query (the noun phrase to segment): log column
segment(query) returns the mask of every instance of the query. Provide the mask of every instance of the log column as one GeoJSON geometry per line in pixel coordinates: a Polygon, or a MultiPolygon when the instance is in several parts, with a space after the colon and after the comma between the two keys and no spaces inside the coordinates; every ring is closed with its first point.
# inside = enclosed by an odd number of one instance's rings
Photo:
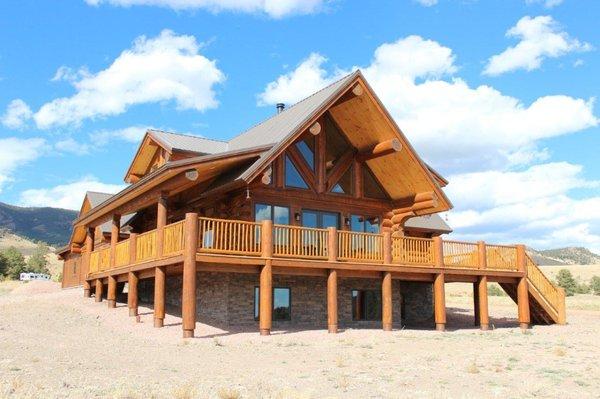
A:
{"type": "Polygon", "coordinates": [[[102,301],[103,289],[103,284],[101,279],[96,279],[95,282],[95,302],[100,302],[102,301]]]}
{"type": "MultiPolygon", "coordinates": [[[[476,294],[477,296],[475,301],[476,325],[480,326],[481,330],[485,331],[489,329],[489,318],[487,280],[487,276],[483,275],[478,277],[478,281],[473,285],[477,287],[474,291],[474,300],[476,294]]],[[[480,269],[487,269],[487,251],[485,242],[479,240],[478,245],[478,264],[480,269]]]]}
{"type": "Polygon", "coordinates": [[[392,331],[393,318],[392,313],[392,277],[391,272],[383,272],[382,281],[382,326],[384,331],[392,331]]]}
{"type": "Polygon", "coordinates": [[[84,297],[89,298],[91,295],[91,288],[89,280],[86,278],[89,272],[91,253],[94,249],[94,228],[88,227],[86,232],[85,245],[86,250],[84,254],[83,266],[82,270],[83,274],[83,281],[84,297]]]}
{"type": "Polygon", "coordinates": [[[115,213],[112,218],[111,231],[110,264],[111,269],[115,267],[116,261],[116,246],[119,240],[120,228],[120,222],[121,216],[115,213]]]}
{"type": "Polygon", "coordinates": [[[263,220],[261,227],[261,237],[262,257],[265,258],[265,262],[260,271],[259,294],[259,327],[260,335],[269,335],[272,327],[273,292],[272,279],[272,258],[273,239],[272,235],[273,225],[271,220],[263,220]]]}
{"type": "Polygon", "coordinates": [[[434,313],[436,326],[436,330],[441,331],[445,331],[446,319],[445,294],[445,278],[444,273],[440,273],[435,275],[434,282],[434,313]]]}
{"type": "Polygon", "coordinates": [[[383,231],[383,260],[384,264],[390,264],[393,262],[392,245],[392,239],[391,232],[389,231],[383,231]]]}
{"type": "Polygon", "coordinates": [[[133,272],[128,272],[128,300],[129,316],[138,316],[138,283],[139,279],[137,273],[133,272]]]}
{"type": "Polygon", "coordinates": [[[477,281],[473,283],[473,292],[474,314],[474,325],[476,326],[480,326],[479,307],[479,278],[477,281]]]}
{"type": "Polygon", "coordinates": [[[529,301],[528,284],[526,272],[526,254],[524,245],[516,245],[517,255],[517,262],[518,270],[524,274],[518,281],[517,290],[518,318],[521,329],[525,330],[530,327],[530,312],[529,301]]]}
{"type": "Polygon", "coordinates": [[[164,323],[165,313],[165,285],[166,279],[165,266],[155,267],[155,274],[154,297],[154,327],[159,328],[163,327],[164,323]]]}
{"type": "Polygon", "coordinates": [[[116,306],[116,297],[117,283],[116,276],[112,275],[108,275],[108,283],[107,300],[108,308],[115,308],[116,306]]]}
{"type": "Polygon", "coordinates": [[[166,193],[161,193],[161,194],[158,200],[157,209],[157,243],[156,241],[157,249],[157,254],[159,258],[163,256],[164,238],[164,229],[167,223],[167,198],[166,193]]]}
{"type": "MultiPolygon", "coordinates": [[[[327,279],[327,300],[328,322],[328,333],[338,333],[338,305],[337,296],[338,289],[337,270],[333,269],[329,269],[327,279]]],[[[338,250],[337,229],[334,227],[328,227],[328,261],[333,263],[337,262],[338,250]]]]}
{"type": "Polygon", "coordinates": [[[198,235],[198,213],[186,213],[185,219],[184,234],[185,239],[184,242],[183,278],[182,299],[182,318],[183,338],[194,338],[194,334],[196,319],[196,258],[198,235]]]}

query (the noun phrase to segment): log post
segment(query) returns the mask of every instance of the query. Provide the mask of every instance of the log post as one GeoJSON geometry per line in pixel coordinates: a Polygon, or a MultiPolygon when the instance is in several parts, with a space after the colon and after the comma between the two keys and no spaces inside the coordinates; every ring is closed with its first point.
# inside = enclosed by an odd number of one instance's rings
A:
{"type": "Polygon", "coordinates": [[[437,236],[433,238],[433,249],[434,255],[435,267],[440,269],[444,269],[443,242],[441,238],[442,237],[437,236]]]}
{"type": "Polygon", "coordinates": [[[566,307],[565,300],[566,294],[564,288],[560,287],[557,287],[558,290],[560,295],[559,298],[558,318],[558,322],[557,324],[561,325],[565,325],[566,323],[566,307]]]}
{"type": "Polygon", "coordinates": [[[116,262],[116,246],[119,240],[120,228],[120,215],[114,214],[112,218],[111,230],[110,265],[110,269],[114,269],[116,262]]]}
{"type": "Polygon", "coordinates": [[[91,295],[91,286],[89,280],[87,279],[89,272],[91,253],[94,249],[94,229],[88,227],[86,232],[85,245],[86,250],[84,254],[82,271],[83,275],[83,281],[84,297],[89,298],[91,295]]]}
{"type": "Polygon", "coordinates": [[[128,300],[129,316],[138,316],[138,283],[139,279],[137,274],[134,272],[128,272],[128,300]]]}
{"type": "Polygon", "coordinates": [[[477,291],[478,297],[478,319],[481,330],[486,331],[489,329],[489,324],[488,301],[487,280],[487,276],[480,276],[477,283],[478,287],[477,291]]]}
{"type": "Polygon", "coordinates": [[[115,276],[109,274],[108,279],[108,283],[107,300],[108,308],[115,308],[116,306],[116,297],[117,281],[115,276]]]}
{"type": "Polygon", "coordinates": [[[164,229],[167,223],[167,197],[165,193],[161,193],[161,194],[158,200],[157,209],[157,234],[156,238],[157,254],[158,258],[162,257],[164,244],[164,229]]]}
{"type": "Polygon", "coordinates": [[[261,240],[262,256],[265,262],[260,271],[259,294],[259,327],[260,335],[269,335],[272,327],[273,291],[272,280],[272,263],[273,239],[272,235],[273,229],[273,224],[271,220],[263,220],[261,226],[261,240]]]}
{"type": "Polygon", "coordinates": [[[184,338],[193,338],[194,334],[196,319],[196,258],[198,235],[198,213],[186,213],[185,218],[184,233],[183,276],[182,303],[182,325],[184,338]]]}
{"type": "Polygon", "coordinates": [[[392,303],[392,277],[391,272],[383,272],[382,285],[382,326],[384,331],[392,331],[393,320],[392,303]]]}
{"type": "Polygon", "coordinates": [[[480,313],[479,306],[479,281],[477,281],[473,283],[473,292],[474,314],[474,325],[476,326],[480,326],[481,320],[480,322],[479,311],[480,313]]]}
{"type": "Polygon", "coordinates": [[[164,323],[165,313],[165,293],[166,271],[164,266],[155,267],[154,301],[154,327],[159,328],[163,327],[164,323]]]}
{"type": "Polygon", "coordinates": [[[333,269],[329,269],[328,273],[327,282],[327,300],[328,322],[328,333],[338,333],[338,308],[337,293],[338,287],[337,274],[337,270],[333,269]]]}
{"type": "Polygon", "coordinates": [[[101,279],[96,279],[95,282],[95,302],[100,302],[102,301],[103,289],[103,284],[101,279]]]}
{"type": "Polygon", "coordinates": [[[391,232],[389,231],[385,231],[381,234],[383,234],[383,263],[386,264],[391,264],[393,260],[392,247],[392,239],[391,232]]]}
{"type": "Polygon", "coordinates": [[[519,322],[521,329],[525,330],[529,328],[530,324],[529,291],[526,270],[526,257],[525,246],[521,244],[516,246],[516,255],[518,271],[523,272],[524,275],[519,279],[517,287],[517,294],[518,316],[519,322]]]}
{"type": "Polygon", "coordinates": [[[338,248],[337,229],[334,227],[328,227],[328,238],[327,247],[328,261],[333,262],[337,262],[338,252],[338,248]]]}
{"type": "Polygon", "coordinates": [[[445,278],[444,273],[437,273],[434,278],[434,314],[436,326],[436,330],[441,331],[445,331],[446,319],[445,294],[445,278]]]}
{"type": "Polygon", "coordinates": [[[130,233],[129,238],[129,252],[130,258],[129,262],[131,265],[136,263],[137,261],[137,238],[138,234],[136,233],[130,233]]]}

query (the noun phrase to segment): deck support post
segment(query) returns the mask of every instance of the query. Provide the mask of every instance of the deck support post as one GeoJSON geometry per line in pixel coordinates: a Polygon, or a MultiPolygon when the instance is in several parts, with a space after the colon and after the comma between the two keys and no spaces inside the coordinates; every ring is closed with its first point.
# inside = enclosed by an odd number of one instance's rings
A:
{"type": "Polygon", "coordinates": [[[390,264],[393,262],[392,245],[392,239],[391,232],[389,231],[384,231],[383,234],[383,263],[386,264],[390,264]]]}
{"type": "Polygon", "coordinates": [[[109,275],[107,279],[108,279],[107,301],[108,308],[116,308],[116,299],[117,281],[115,276],[111,275],[109,275]]]}
{"type": "Polygon", "coordinates": [[[134,272],[128,272],[128,300],[129,316],[138,316],[138,283],[139,279],[137,274],[134,272]]]}
{"type": "Polygon", "coordinates": [[[194,334],[196,319],[196,257],[198,237],[198,213],[186,213],[185,217],[184,234],[183,271],[182,306],[182,318],[183,338],[193,338],[194,334]]]}
{"type": "Polygon", "coordinates": [[[114,268],[116,264],[116,246],[119,241],[120,229],[120,220],[121,218],[119,214],[113,214],[111,228],[110,254],[110,269],[114,268]]]}
{"type": "Polygon", "coordinates": [[[518,316],[520,327],[523,331],[530,327],[530,317],[529,296],[529,292],[526,271],[526,253],[524,245],[520,244],[515,247],[517,252],[516,257],[518,270],[524,273],[524,276],[519,279],[517,287],[517,296],[518,316]]]}
{"type": "Polygon", "coordinates": [[[436,330],[441,331],[445,331],[446,319],[445,292],[445,277],[444,273],[440,273],[435,275],[434,282],[434,313],[436,328],[436,330]]]}
{"type": "MultiPolygon", "coordinates": [[[[488,297],[487,288],[487,276],[479,276],[477,282],[474,283],[474,288],[475,315],[476,325],[480,326],[481,330],[485,331],[489,329],[488,297]]],[[[487,269],[487,249],[484,241],[477,241],[478,253],[478,265],[480,269],[487,269]]]]}
{"type": "Polygon", "coordinates": [[[273,228],[273,224],[271,220],[263,220],[261,226],[261,239],[262,257],[265,258],[265,263],[261,268],[259,282],[259,327],[260,335],[270,335],[272,324],[273,295],[272,274],[272,263],[273,239],[272,234],[273,228]]]}
{"type": "Polygon", "coordinates": [[[94,249],[94,229],[88,227],[86,232],[85,243],[85,251],[83,259],[83,283],[84,297],[87,298],[91,297],[91,287],[90,283],[87,279],[87,275],[89,272],[91,253],[94,249]]]}
{"type": "Polygon", "coordinates": [[[481,324],[480,318],[479,315],[480,310],[479,309],[480,304],[479,303],[479,281],[477,281],[473,283],[473,294],[474,316],[474,326],[480,326],[481,324]]]}
{"type": "Polygon", "coordinates": [[[96,279],[95,282],[95,302],[100,302],[102,301],[103,289],[103,284],[101,279],[96,279]]]}
{"type": "Polygon", "coordinates": [[[382,281],[382,327],[384,331],[392,331],[393,320],[392,303],[392,277],[391,272],[383,272],[382,281]]]}
{"type": "Polygon", "coordinates": [[[163,327],[164,323],[165,313],[165,293],[166,271],[164,266],[155,267],[154,299],[154,327],[159,328],[163,327]]]}
{"type": "Polygon", "coordinates": [[[327,300],[328,322],[328,332],[334,334],[338,332],[338,303],[337,299],[338,291],[337,270],[333,269],[328,269],[327,286],[327,300]]]}
{"type": "Polygon", "coordinates": [[[167,197],[165,192],[161,192],[160,196],[158,200],[157,209],[157,237],[156,241],[157,255],[159,258],[163,256],[164,238],[164,229],[167,223],[167,197]]]}

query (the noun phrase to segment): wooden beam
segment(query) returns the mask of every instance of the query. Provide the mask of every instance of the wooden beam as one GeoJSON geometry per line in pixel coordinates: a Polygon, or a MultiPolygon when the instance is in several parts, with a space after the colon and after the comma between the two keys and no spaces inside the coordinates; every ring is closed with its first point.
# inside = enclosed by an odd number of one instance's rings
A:
{"type": "MultiPolygon", "coordinates": [[[[526,275],[519,279],[517,287],[517,294],[518,316],[520,327],[524,330],[529,328],[530,324],[530,318],[529,295],[528,283],[526,275]]],[[[526,273],[526,254],[524,245],[517,245],[516,248],[517,251],[516,256],[518,270],[522,272],[526,273]]]]}
{"type": "Polygon", "coordinates": [[[165,313],[165,287],[166,281],[165,266],[155,267],[154,282],[154,327],[159,328],[163,327],[164,323],[165,313]]]}
{"type": "Polygon", "coordinates": [[[116,277],[113,275],[109,275],[108,278],[108,283],[107,300],[108,308],[116,308],[116,292],[117,284],[116,277]]]}
{"type": "Polygon", "coordinates": [[[196,256],[198,237],[198,213],[186,213],[185,219],[184,232],[185,241],[184,246],[182,302],[182,318],[183,338],[193,338],[194,334],[196,319],[196,256]]]}
{"type": "Polygon", "coordinates": [[[272,276],[272,247],[273,243],[272,230],[272,220],[264,220],[261,226],[261,238],[262,256],[265,260],[263,265],[260,270],[259,285],[259,327],[260,335],[270,335],[272,324],[273,295],[272,276]]]}
{"type": "Polygon", "coordinates": [[[327,300],[328,322],[328,333],[338,333],[338,300],[337,302],[338,291],[337,270],[333,269],[328,270],[327,283],[327,300]]]}
{"type": "Polygon", "coordinates": [[[393,138],[388,140],[381,142],[377,144],[368,150],[360,153],[357,155],[357,159],[361,162],[364,162],[372,159],[381,157],[399,152],[402,150],[402,145],[399,139],[393,138]]]}
{"type": "Polygon", "coordinates": [[[391,272],[383,272],[382,279],[382,327],[384,331],[392,331],[393,320],[392,301],[392,276],[391,272]]]}
{"type": "Polygon", "coordinates": [[[164,241],[164,229],[167,223],[168,201],[166,192],[161,192],[158,198],[157,205],[157,229],[156,244],[157,256],[161,257],[163,253],[164,241]]]}
{"type": "Polygon", "coordinates": [[[128,300],[129,316],[138,316],[138,282],[139,280],[137,274],[134,272],[128,272],[128,300]]]}
{"type": "Polygon", "coordinates": [[[94,249],[94,235],[95,229],[91,228],[86,228],[85,247],[85,252],[83,256],[82,263],[82,267],[83,283],[84,297],[88,299],[91,295],[91,287],[89,282],[86,278],[89,272],[89,266],[91,253],[94,249]]]}
{"type": "Polygon", "coordinates": [[[320,194],[321,193],[325,192],[326,188],[326,134],[321,134],[316,137],[315,144],[315,151],[316,185],[316,192],[320,194]]]}
{"type": "Polygon", "coordinates": [[[435,274],[434,283],[434,314],[435,318],[436,330],[441,331],[445,331],[446,319],[445,292],[445,282],[443,273],[435,274]]]}
{"type": "Polygon", "coordinates": [[[487,280],[487,276],[482,276],[478,278],[477,287],[478,304],[477,311],[478,312],[477,316],[481,330],[485,331],[489,329],[488,299],[487,280]]]}
{"type": "Polygon", "coordinates": [[[309,166],[304,158],[300,153],[298,149],[294,146],[290,146],[287,150],[287,154],[311,190],[316,191],[314,173],[309,166]]]}
{"type": "Polygon", "coordinates": [[[326,191],[330,191],[348,169],[352,163],[355,153],[353,148],[342,155],[333,167],[327,178],[326,183],[326,191]]]}
{"type": "Polygon", "coordinates": [[[100,302],[102,301],[103,289],[103,284],[101,279],[96,279],[95,286],[95,302],[100,302]]]}
{"type": "Polygon", "coordinates": [[[322,128],[320,122],[316,121],[309,129],[309,132],[314,136],[316,136],[320,134],[322,130],[322,128]]]}

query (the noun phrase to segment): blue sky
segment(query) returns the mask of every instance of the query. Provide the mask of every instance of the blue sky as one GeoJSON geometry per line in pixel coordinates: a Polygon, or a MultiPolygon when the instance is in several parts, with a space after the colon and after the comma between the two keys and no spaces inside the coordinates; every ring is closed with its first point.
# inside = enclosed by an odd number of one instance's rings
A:
{"type": "Polygon", "coordinates": [[[342,0],[247,0],[236,2],[213,0],[75,0],[51,2],[7,0],[0,3],[0,201],[21,205],[77,208],[86,189],[114,191],[121,188],[123,175],[146,126],[226,140],[273,113],[275,101],[292,103],[359,66],[420,154],[451,181],[447,191],[456,208],[447,215],[459,238],[507,242],[523,241],[539,248],[581,244],[600,251],[600,134],[598,105],[593,102],[600,88],[599,32],[600,2],[589,0],[516,0],[494,1],[413,0],[369,2],[342,0]]]}

